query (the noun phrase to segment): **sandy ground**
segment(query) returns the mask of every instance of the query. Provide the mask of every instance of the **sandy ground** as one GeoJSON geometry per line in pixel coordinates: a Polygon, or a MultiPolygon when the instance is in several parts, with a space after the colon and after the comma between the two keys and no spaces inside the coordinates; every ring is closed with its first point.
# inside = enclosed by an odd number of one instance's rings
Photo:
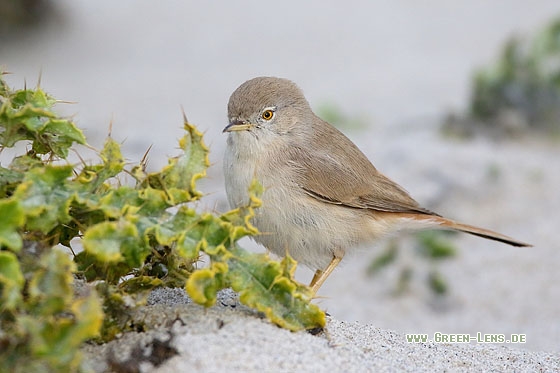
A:
{"type": "MultiPolygon", "coordinates": [[[[317,302],[332,315],[329,329],[365,330],[353,348],[366,350],[384,338],[379,328],[398,331],[385,333],[404,348],[398,356],[428,356],[437,349],[433,362],[446,365],[444,356],[458,349],[483,361],[506,364],[509,352],[519,361],[538,362],[541,350],[559,354],[560,338],[560,284],[558,229],[560,222],[560,148],[555,140],[531,138],[497,142],[481,138],[462,142],[439,137],[436,123],[447,109],[464,110],[469,95],[469,79],[475,67],[493,60],[501,43],[512,33],[531,32],[560,11],[558,0],[433,2],[430,6],[400,0],[383,5],[360,0],[340,6],[320,1],[284,1],[271,8],[257,1],[196,4],[177,2],[157,6],[147,1],[60,1],[59,21],[43,30],[0,42],[0,63],[13,73],[7,80],[14,86],[33,84],[42,70],[42,86],[58,98],[78,103],[59,107],[62,112],[73,114],[93,145],[100,147],[112,121],[112,137],[124,141],[123,149],[131,161],[137,161],[152,143],[150,166],[153,170],[166,163],[166,156],[176,154],[176,140],[181,137],[181,104],[191,121],[204,131],[212,152],[209,176],[199,187],[208,194],[198,208],[226,211],[221,164],[225,139],[222,133],[228,96],[241,82],[258,75],[284,76],[299,83],[314,108],[333,101],[341,112],[363,116],[368,125],[359,130],[345,130],[380,170],[404,186],[420,203],[449,217],[501,231],[536,245],[531,249],[516,249],[464,235],[455,238],[459,256],[437,266],[449,283],[450,294],[442,299],[432,296],[424,285],[424,278],[431,265],[419,260],[412,248],[404,250],[397,265],[373,278],[366,276],[366,267],[384,246],[363,248],[347,258],[322,288],[317,302]],[[404,344],[403,333],[524,333],[528,342],[522,345],[418,346],[404,344]],[[401,265],[413,265],[412,288],[401,297],[391,295],[401,265]]],[[[239,322],[239,328],[257,333],[262,340],[301,338],[252,319],[239,322]]],[[[216,334],[233,346],[253,351],[249,345],[243,347],[239,333],[225,327],[216,334]],[[232,331],[231,340],[221,332],[232,331]]],[[[359,355],[373,365],[384,360],[385,352],[359,355]]],[[[308,281],[312,272],[301,267],[297,275],[302,282],[308,281]]],[[[305,351],[309,336],[303,333],[299,350],[305,351]]],[[[329,345],[323,337],[313,337],[317,344],[329,345]]],[[[350,337],[340,337],[339,343],[346,346],[350,337]]],[[[216,364],[227,363],[213,355],[216,364]]],[[[244,244],[259,251],[250,241],[244,244]]]]}
{"type": "Polygon", "coordinates": [[[150,299],[157,304],[146,307],[140,316],[154,327],[149,333],[131,333],[118,340],[102,346],[89,346],[86,355],[91,368],[100,373],[110,368],[123,372],[178,372],[182,371],[199,372],[390,372],[425,372],[442,371],[465,372],[471,371],[484,372],[527,372],[532,371],[551,372],[560,370],[560,357],[542,352],[529,352],[500,346],[476,344],[408,343],[404,334],[354,322],[350,323],[328,317],[326,328],[316,336],[305,332],[293,333],[272,325],[238,303],[233,292],[225,291],[220,294],[217,306],[207,310],[191,303],[187,297],[176,289],[161,289],[150,299]]]}

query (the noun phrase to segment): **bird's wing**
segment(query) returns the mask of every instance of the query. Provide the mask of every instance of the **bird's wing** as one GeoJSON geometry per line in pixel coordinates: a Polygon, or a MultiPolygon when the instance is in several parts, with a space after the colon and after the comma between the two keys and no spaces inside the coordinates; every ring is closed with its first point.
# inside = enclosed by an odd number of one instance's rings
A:
{"type": "Polygon", "coordinates": [[[432,215],[436,214],[423,208],[400,186],[379,172],[375,168],[363,153],[344,135],[326,122],[320,122],[314,129],[312,137],[313,147],[308,144],[304,147],[292,146],[288,156],[293,168],[298,169],[296,183],[309,195],[324,202],[341,205],[348,207],[375,210],[387,212],[397,212],[418,213],[432,215]]]}

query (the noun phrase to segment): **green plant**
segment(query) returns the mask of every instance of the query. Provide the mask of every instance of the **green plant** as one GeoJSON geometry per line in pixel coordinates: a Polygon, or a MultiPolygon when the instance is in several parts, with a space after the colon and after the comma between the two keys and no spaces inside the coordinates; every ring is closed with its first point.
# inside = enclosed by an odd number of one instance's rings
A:
{"type": "Polygon", "coordinates": [[[560,132],[560,64],[560,19],[555,19],[530,41],[523,40],[519,38],[512,38],[506,42],[497,61],[489,67],[479,69],[474,75],[470,111],[471,115],[487,124],[492,124],[507,110],[515,112],[529,127],[555,133],[560,132]]]}
{"type": "MultiPolygon", "coordinates": [[[[415,252],[421,259],[429,263],[430,268],[426,278],[426,284],[433,293],[437,295],[443,295],[448,292],[448,287],[444,278],[437,269],[437,264],[441,261],[452,257],[456,254],[456,250],[452,243],[446,237],[454,232],[436,231],[422,231],[413,235],[415,252]]],[[[367,269],[367,273],[372,277],[388,266],[395,263],[402,248],[402,243],[397,239],[392,239],[388,244],[384,251],[374,258],[367,269]]],[[[395,289],[394,294],[402,294],[407,290],[412,279],[414,270],[409,266],[401,266],[395,289]]]]}
{"type": "Polygon", "coordinates": [[[309,289],[292,280],[296,263],[288,257],[281,262],[273,261],[263,254],[250,254],[235,244],[239,238],[258,233],[250,222],[254,208],[259,208],[259,184],[252,185],[251,205],[219,215],[198,212],[190,205],[203,195],[196,188],[197,179],[205,176],[209,154],[199,131],[184,119],[185,135],[179,142],[182,153],[157,172],[146,173],[143,161],[131,167],[126,164],[118,143],[109,137],[99,153],[100,162],[73,164],[68,160],[69,151],[87,143],[84,135],[70,120],[59,117],[52,109],[56,101],[39,88],[15,90],[9,88],[0,76],[0,152],[21,142],[26,143],[27,151],[11,159],[7,167],[0,167],[0,367],[12,371],[47,371],[78,370],[80,365],[79,346],[92,337],[104,342],[124,331],[144,328],[131,320],[131,311],[143,303],[149,290],[159,286],[184,287],[195,302],[207,306],[215,304],[217,290],[230,286],[239,293],[241,302],[262,312],[274,323],[291,330],[311,329],[324,326],[324,313],[310,302],[312,295],[309,289]],[[195,265],[203,252],[210,257],[210,267],[197,269],[195,265]],[[84,292],[74,292],[75,277],[89,284],[84,292]]]}

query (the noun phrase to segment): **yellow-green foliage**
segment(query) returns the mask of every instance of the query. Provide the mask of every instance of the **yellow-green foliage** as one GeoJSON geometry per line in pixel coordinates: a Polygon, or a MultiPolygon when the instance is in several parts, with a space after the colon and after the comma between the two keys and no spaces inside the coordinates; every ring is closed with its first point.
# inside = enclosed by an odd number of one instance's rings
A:
{"type": "Polygon", "coordinates": [[[51,110],[56,101],[39,88],[12,91],[3,81],[0,74],[0,148],[4,149],[22,141],[27,142],[27,152],[11,159],[8,166],[0,169],[0,370],[17,371],[59,371],[79,369],[80,360],[78,350],[83,342],[94,337],[101,341],[108,340],[131,327],[130,311],[143,303],[147,291],[159,286],[184,287],[195,302],[207,306],[215,304],[217,291],[228,286],[239,292],[242,302],[266,314],[271,321],[290,330],[310,329],[325,325],[324,313],[311,302],[310,290],[292,280],[295,263],[289,256],[281,262],[271,261],[267,255],[249,253],[237,246],[236,240],[258,232],[249,222],[254,210],[259,204],[260,185],[253,185],[250,206],[220,215],[196,212],[189,204],[203,196],[196,188],[196,181],[205,175],[208,164],[208,151],[198,130],[185,120],[185,135],[179,142],[182,154],[174,158],[159,172],[146,173],[141,163],[127,168],[118,143],[108,137],[99,155],[101,162],[76,166],[64,162],[74,144],[87,144],[84,135],[71,121],[58,116],[51,110]],[[73,290],[75,277],[96,285],[79,294],[73,290]],[[195,264],[203,252],[212,260],[208,268],[196,269],[195,264]],[[83,249],[74,257],[68,249],[77,239],[83,249]]]}

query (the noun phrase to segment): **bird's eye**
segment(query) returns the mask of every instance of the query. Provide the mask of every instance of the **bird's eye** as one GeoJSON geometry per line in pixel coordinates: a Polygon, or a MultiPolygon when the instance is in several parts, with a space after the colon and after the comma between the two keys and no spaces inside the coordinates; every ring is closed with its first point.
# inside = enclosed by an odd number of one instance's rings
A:
{"type": "Polygon", "coordinates": [[[272,119],[274,115],[274,111],[270,109],[267,109],[263,111],[261,115],[262,119],[266,120],[268,121],[272,119]]]}

